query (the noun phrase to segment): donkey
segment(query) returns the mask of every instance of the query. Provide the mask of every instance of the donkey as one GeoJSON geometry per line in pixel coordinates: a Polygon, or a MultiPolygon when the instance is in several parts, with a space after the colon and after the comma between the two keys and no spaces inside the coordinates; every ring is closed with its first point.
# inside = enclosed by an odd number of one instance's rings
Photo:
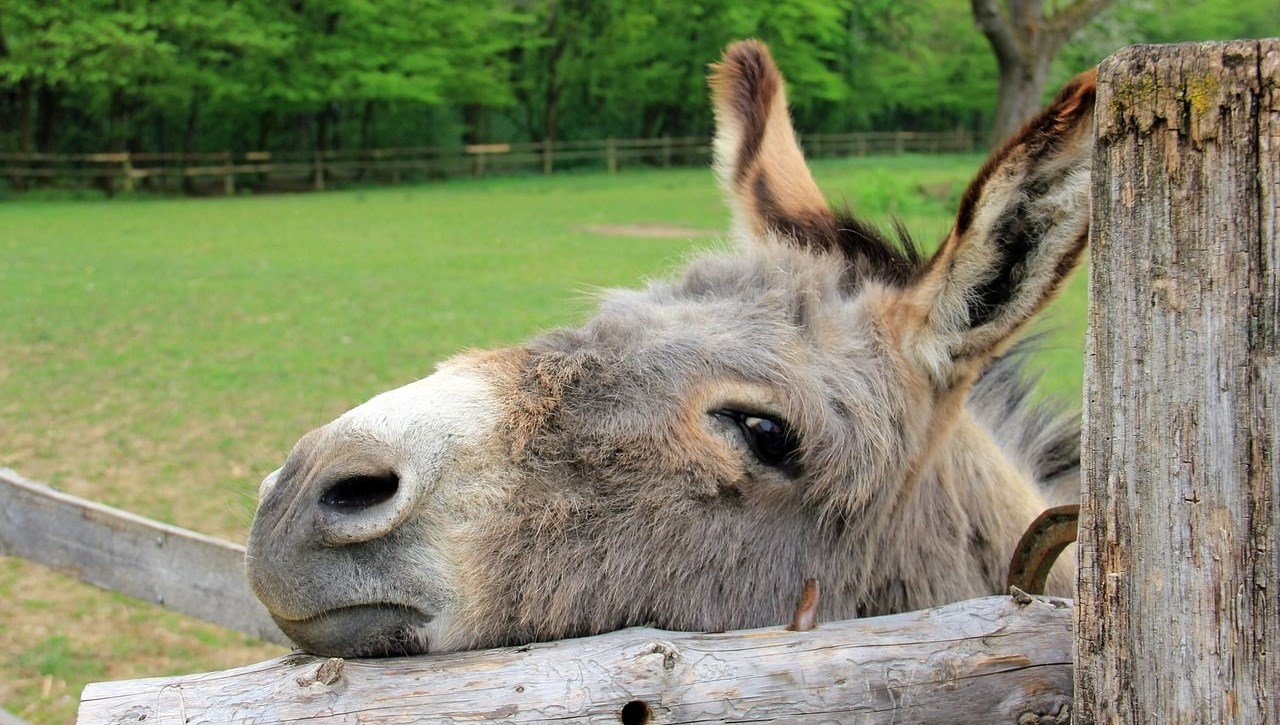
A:
{"type": "MultiPolygon", "coordinates": [[[[677,279],[605,295],[595,316],[580,328],[553,331],[512,348],[454,356],[428,377],[374,398],[300,439],[282,467],[263,481],[246,564],[253,588],[285,633],[310,652],[333,656],[408,654],[527,643],[644,625],[683,630],[721,630],[772,625],[787,620],[805,577],[818,578],[825,592],[817,615],[823,619],[873,616],[1000,592],[1014,543],[1039,511],[1078,495],[1078,424],[1031,400],[1012,339],[1062,286],[1086,248],[1094,81],[1087,73],[1066,86],[1051,106],[990,157],[964,193],[952,231],[926,262],[900,229],[896,240],[827,205],[806,166],[789,118],[783,81],[764,44],[746,40],[730,46],[710,78],[716,118],[715,169],[728,198],[736,248],[694,259],[677,279]]],[[[1050,577],[1049,591],[1069,594],[1074,573],[1065,561],[1050,577]]]]}

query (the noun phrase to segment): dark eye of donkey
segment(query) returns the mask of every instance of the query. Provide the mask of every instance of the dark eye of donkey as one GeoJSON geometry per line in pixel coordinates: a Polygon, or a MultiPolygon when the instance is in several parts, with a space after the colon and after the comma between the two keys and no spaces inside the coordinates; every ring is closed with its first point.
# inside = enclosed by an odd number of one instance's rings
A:
{"type": "Polygon", "coordinates": [[[795,473],[798,441],[784,421],[761,414],[729,409],[715,411],[716,416],[729,420],[736,424],[754,455],[762,464],[782,469],[789,473],[795,473]]]}

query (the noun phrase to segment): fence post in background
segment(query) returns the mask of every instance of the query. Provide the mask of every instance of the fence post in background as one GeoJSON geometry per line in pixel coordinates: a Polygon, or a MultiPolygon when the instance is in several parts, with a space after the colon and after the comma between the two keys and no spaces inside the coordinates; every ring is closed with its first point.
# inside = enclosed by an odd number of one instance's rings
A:
{"type": "MultiPolygon", "coordinates": [[[[390,162],[390,168],[392,168],[392,183],[398,184],[401,180],[401,168],[399,168],[399,160],[393,158],[390,162]]],[[[383,158],[384,151],[379,150],[378,154],[379,158],[383,158]]]]}
{"type": "Polygon", "coordinates": [[[669,168],[672,163],[672,141],[669,134],[664,134],[661,139],[661,151],[662,155],[661,160],[663,168],[669,168]]]}
{"type": "Polygon", "coordinates": [[[617,172],[618,168],[618,163],[616,143],[615,139],[611,137],[606,140],[606,159],[608,172],[612,174],[617,172]]]}
{"type": "Polygon", "coordinates": [[[232,152],[227,151],[222,153],[222,158],[225,165],[223,179],[223,190],[225,195],[232,196],[236,194],[236,186],[234,161],[232,152]]]}
{"type": "Polygon", "coordinates": [[[542,157],[543,173],[549,175],[554,173],[554,142],[552,138],[548,137],[542,141],[542,157]]]}
{"type": "Polygon", "coordinates": [[[1133,47],[1118,52],[1100,66],[1093,182],[1091,304],[1085,380],[1086,395],[1076,657],[1074,722],[1280,722],[1280,387],[1280,40],[1133,47]]]}
{"type": "Polygon", "coordinates": [[[900,131],[894,133],[894,140],[893,155],[903,155],[905,148],[905,142],[906,132],[900,131]]]}
{"type": "Polygon", "coordinates": [[[476,177],[480,177],[484,176],[486,161],[484,152],[473,151],[473,175],[476,177]]]}
{"type": "Polygon", "coordinates": [[[135,184],[133,174],[133,166],[130,152],[126,150],[121,155],[121,178],[122,184],[121,189],[122,193],[132,193],[135,189],[135,184]]]}
{"type": "Polygon", "coordinates": [[[314,153],[313,160],[313,187],[315,191],[323,191],[325,188],[325,165],[322,151],[317,149],[314,153]]]}

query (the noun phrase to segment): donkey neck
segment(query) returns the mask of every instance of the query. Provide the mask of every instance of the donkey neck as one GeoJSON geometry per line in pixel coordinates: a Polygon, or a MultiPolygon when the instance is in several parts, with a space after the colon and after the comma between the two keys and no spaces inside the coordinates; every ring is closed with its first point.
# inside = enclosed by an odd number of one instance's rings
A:
{"type": "MultiPolygon", "coordinates": [[[[898,502],[866,552],[861,613],[874,614],[922,608],[1002,592],[1009,560],[1021,532],[1047,505],[1030,473],[1022,468],[965,409],[961,409],[909,494],[898,502]]],[[[1050,583],[1061,584],[1061,577],[1055,577],[1050,583]]]]}

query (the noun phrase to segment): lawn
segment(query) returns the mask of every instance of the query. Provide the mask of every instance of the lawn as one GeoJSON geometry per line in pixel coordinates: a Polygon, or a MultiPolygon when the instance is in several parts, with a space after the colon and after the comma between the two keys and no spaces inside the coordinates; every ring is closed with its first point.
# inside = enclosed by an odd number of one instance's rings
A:
{"type": "MultiPolygon", "coordinates": [[[[426,376],[436,362],[461,348],[508,344],[542,330],[583,320],[591,308],[590,290],[670,274],[691,252],[719,244],[727,217],[709,171],[688,169],[457,181],[440,185],[266,197],[69,201],[8,200],[0,207],[0,464],[79,495],[193,529],[243,542],[258,481],[281,462],[298,436],[380,391],[426,376]],[[647,223],[701,230],[675,239],[605,236],[587,227],[647,223]]],[[[70,720],[84,682],[224,668],[275,654],[278,649],[68,580],[14,560],[0,558],[0,705],[38,723],[70,720]]],[[[932,242],[944,233],[963,185],[982,160],[977,156],[905,157],[818,162],[814,171],[829,196],[878,221],[898,216],[923,240],[932,242]]],[[[1079,398],[1086,300],[1082,274],[1050,313],[1051,332],[1037,362],[1044,392],[1079,398]]]]}

